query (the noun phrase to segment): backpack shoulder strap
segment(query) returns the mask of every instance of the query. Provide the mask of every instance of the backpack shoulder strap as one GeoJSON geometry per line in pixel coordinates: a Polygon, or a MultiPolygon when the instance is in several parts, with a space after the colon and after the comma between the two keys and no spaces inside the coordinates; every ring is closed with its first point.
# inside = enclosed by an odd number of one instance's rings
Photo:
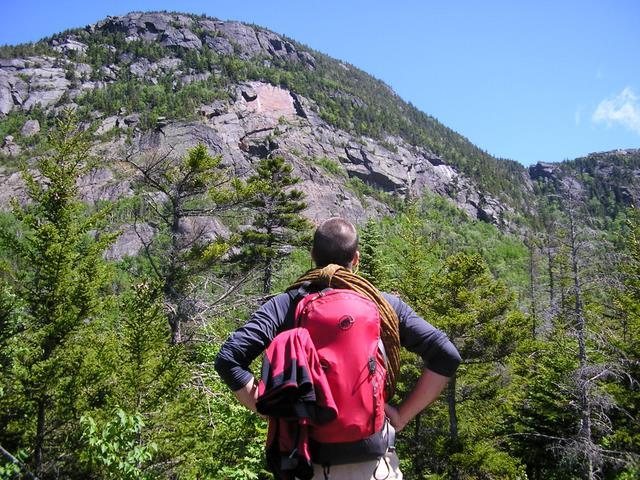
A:
{"type": "Polygon", "coordinates": [[[310,293],[309,289],[311,282],[306,282],[298,288],[291,289],[286,292],[290,298],[290,305],[285,318],[285,328],[287,329],[296,327],[295,322],[295,313],[297,305],[300,301],[310,293]]]}

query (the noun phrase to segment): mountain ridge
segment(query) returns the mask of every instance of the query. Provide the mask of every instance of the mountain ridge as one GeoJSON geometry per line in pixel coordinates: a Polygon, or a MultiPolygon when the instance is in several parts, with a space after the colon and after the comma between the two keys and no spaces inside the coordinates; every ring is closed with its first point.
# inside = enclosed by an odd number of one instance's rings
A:
{"type": "MultiPolygon", "coordinates": [[[[99,121],[98,133],[106,135],[115,130],[139,140],[157,130],[166,131],[170,123],[192,122],[214,130],[218,136],[233,138],[230,143],[216,138],[209,147],[226,157],[227,165],[237,164],[246,170],[261,157],[278,154],[297,165],[297,171],[306,181],[319,177],[309,166],[324,158],[336,165],[324,169],[346,172],[346,180],[405,197],[419,195],[426,189],[447,197],[472,216],[508,229],[517,229],[517,217],[534,215],[539,182],[547,182],[547,177],[536,173],[544,170],[544,162],[527,169],[514,160],[497,159],[404,100],[382,81],[345,62],[337,60],[259,26],[196,15],[164,12],[133,12],[122,16],[108,17],[90,26],[68,30],[31,45],[0,48],[0,120],[17,126],[0,128],[3,140],[1,153],[10,158],[31,142],[34,115],[42,119],[64,107],[76,108],[84,118],[99,121]],[[289,93],[293,106],[291,119],[305,135],[293,142],[291,132],[294,126],[263,119],[252,104],[268,102],[266,84],[289,93]],[[229,131],[243,129],[237,139],[229,131]],[[313,138],[320,148],[309,146],[313,138]]],[[[640,190],[634,187],[618,197],[622,202],[633,203],[640,197],[640,190]]],[[[553,171],[576,177],[573,165],[562,162],[553,171]]],[[[344,187],[341,195],[356,205],[359,201],[351,188],[344,187]]],[[[361,205],[353,211],[336,212],[367,218],[366,207],[361,205]]],[[[319,197],[310,199],[327,208],[319,197]]]]}

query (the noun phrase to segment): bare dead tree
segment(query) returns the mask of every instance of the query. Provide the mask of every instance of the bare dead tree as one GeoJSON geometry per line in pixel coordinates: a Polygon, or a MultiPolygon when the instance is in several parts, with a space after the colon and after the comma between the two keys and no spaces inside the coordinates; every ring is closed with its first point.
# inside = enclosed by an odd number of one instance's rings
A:
{"type": "Polygon", "coordinates": [[[587,308],[587,302],[594,304],[604,301],[604,294],[593,287],[597,285],[602,289],[603,272],[612,267],[601,252],[607,252],[607,246],[594,229],[589,228],[586,215],[581,212],[584,202],[577,193],[565,185],[563,195],[565,218],[564,235],[559,245],[563,251],[558,258],[562,260],[560,282],[561,304],[564,314],[569,320],[569,331],[575,335],[577,346],[576,356],[577,368],[569,381],[570,393],[579,421],[575,437],[566,439],[558,444],[562,446],[563,454],[578,461],[582,468],[584,479],[593,480],[600,478],[604,464],[622,460],[619,456],[605,450],[598,441],[602,436],[611,431],[611,422],[608,413],[614,406],[613,399],[599,387],[603,382],[621,374],[619,366],[603,354],[605,347],[600,332],[602,327],[596,328],[591,308],[587,308]],[[594,278],[601,280],[594,283],[594,278]]]}

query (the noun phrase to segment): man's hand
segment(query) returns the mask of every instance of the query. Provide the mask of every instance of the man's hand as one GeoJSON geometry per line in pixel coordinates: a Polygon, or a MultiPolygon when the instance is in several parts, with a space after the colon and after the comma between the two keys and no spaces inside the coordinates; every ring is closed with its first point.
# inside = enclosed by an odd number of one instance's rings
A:
{"type": "Polygon", "coordinates": [[[406,425],[407,422],[404,422],[401,420],[399,410],[395,407],[389,404],[385,404],[385,413],[389,420],[389,421],[394,428],[396,432],[400,432],[406,425]]]}
{"type": "Polygon", "coordinates": [[[256,407],[256,402],[258,395],[258,387],[253,377],[252,377],[250,381],[243,387],[233,392],[234,393],[239,402],[248,409],[254,412],[257,412],[256,407]]]}

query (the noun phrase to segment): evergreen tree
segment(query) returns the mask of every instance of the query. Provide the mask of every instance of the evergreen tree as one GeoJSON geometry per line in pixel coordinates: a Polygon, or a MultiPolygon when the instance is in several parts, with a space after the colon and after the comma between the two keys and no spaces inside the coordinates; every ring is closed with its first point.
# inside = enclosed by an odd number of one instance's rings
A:
{"type": "Polygon", "coordinates": [[[85,207],[77,198],[77,180],[92,168],[88,134],[78,130],[71,116],[59,121],[50,139],[51,150],[38,160],[37,173],[24,169],[23,174],[30,202],[25,208],[13,202],[13,211],[18,227],[16,231],[2,229],[0,239],[9,259],[3,281],[9,284],[19,311],[19,326],[8,340],[12,354],[7,375],[2,379],[9,384],[8,396],[0,398],[1,410],[13,409],[14,414],[2,428],[2,443],[9,436],[12,448],[28,448],[32,453],[28,462],[36,476],[47,479],[52,473],[54,459],[64,446],[72,423],[77,420],[73,405],[77,372],[69,355],[90,323],[99,315],[103,305],[104,287],[109,277],[102,256],[105,249],[113,239],[112,235],[96,235],[104,227],[105,211],[88,214],[85,207]]]}
{"type": "Polygon", "coordinates": [[[147,191],[146,203],[154,218],[158,222],[159,234],[145,244],[144,254],[156,279],[162,284],[167,317],[171,330],[171,342],[178,343],[183,342],[183,324],[198,314],[196,293],[204,282],[203,276],[209,273],[212,266],[228,251],[229,245],[228,241],[220,237],[213,238],[205,233],[206,225],[211,223],[216,215],[220,215],[239,204],[248,192],[241,181],[230,177],[221,163],[221,156],[212,157],[202,143],[188,151],[184,159],[180,160],[173,157],[172,150],[150,157],[130,154],[127,161],[140,175],[139,181],[147,191]],[[190,235],[185,234],[185,230],[192,230],[190,235]]]}
{"type": "Polygon", "coordinates": [[[257,265],[262,271],[262,294],[270,294],[274,271],[282,259],[290,254],[292,247],[300,246],[307,242],[310,224],[300,213],[306,208],[303,192],[292,187],[299,182],[299,178],[292,175],[292,167],[285,163],[284,159],[278,157],[261,160],[254,175],[248,181],[249,188],[256,195],[249,203],[254,215],[252,227],[242,232],[242,262],[249,265],[257,265]]]}
{"type": "Polygon", "coordinates": [[[611,450],[626,453],[624,461],[615,466],[614,471],[621,472],[619,478],[626,480],[640,475],[640,216],[634,208],[630,213],[627,224],[628,232],[625,252],[620,268],[622,276],[622,286],[616,291],[615,302],[620,321],[615,329],[615,336],[610,343],[612,354],[619,358],[624,374],[618,377],[618,381],[609,385],[609,390],[616,400],[617,407],[612,413],[613,430],[605,440],[605,445],[611,450]]]}
{"type": "Polygon", "coordinates": [[[385,262],[382,252],[383,238],[375,221],[371,218],[361,230],[359,235],[360,261],[359,273],[365,278],[381,289],[385,288],[384,282],[386,282],[389,276],[389,265],[385,262]]]}
{"type": "Polygon", "coordinates": [[[487,432],[497,433],[502,412],[500,398],[505,385],[504,366],[509,355],[513,353],[525,333],[525,317],[515,308],[513,295],[503,283],[494,279],[481,257],[476,254],[458,253],[447,258],[442,268],[429,278],[428,309],[425,316],[445,331],[460,353],[463,360],[459,371],[449,382],[446,394],[449,420],[449,436],[451,459],[449,473],[452,478],[474,478],[483,472],[504,477],[516,474],[520,469],[517,460],[511,458],[496,442],[496,438],[487,438],[487,432]],[[484,431],[483,435],[478,437],[476,431],[484,431]],[[481,419],[475,412],[484,412],[481,419]],[[482,457],[482,463],[476,463],[482,457]]]}

